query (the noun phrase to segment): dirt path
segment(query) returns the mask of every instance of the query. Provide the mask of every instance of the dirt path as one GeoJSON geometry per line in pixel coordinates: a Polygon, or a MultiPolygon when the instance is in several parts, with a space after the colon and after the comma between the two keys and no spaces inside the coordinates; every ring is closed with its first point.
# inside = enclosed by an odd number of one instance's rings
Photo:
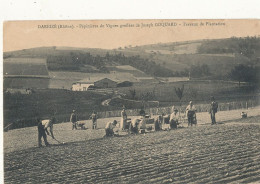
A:
{"type": "MultiPolygon", "coordinates": [[[[174,183],[227,183],[231,182],[238,183],[246,183],[260,181],[260,126],[255,124],[250,124],[247,120],[243,120],[240,124],[220,124],[216,126],[210,126],[210,125],[179,129],[175,131],[163,131],[141,135],[106,138],[70,143],[66,145],[60,145],[44,148],[31,148],[5,154],[4,166],[5,172],[5,183],[174,183]]],[[[249,120],[255,123],[260,123],[259,118],[249,118],[249,120]]]]}
{"type": "MultiPolygon", "coordinates": [[[[71,123],[63,123],[54,125],[54,132],[56,139],[62,142],[70,142],[83,141],[93,139],[101,138],[105,135],[104,128],[106,123],[115,119],[120,121],[120,117],[114,118],[107,118],[98,120],[98,130],[91,130],[91,120],[84,121],[88,129],[84,130],[71,131],[71,123]]],[[[26,128],[11,130],[7,132],[4,132],[4,152],[6,153],[14,151],[26,149],[31,148],[37,146],[37,127],[30,127],[26,128]]],[[[234,110],[230,111],[224,111],[218,112],[216,116],[218,122],[228,121],[231,120],[240,119],[240,114],[243,110],[234,110]]],[[[197,113],[198,125],[205,125],[210,124],[210,117],[208,113],[202,112],[204,113],[197,113]]],[[[260,106],[253,109],[245,110],[248,114],[248,116],[260,116],[260,106]]],[[[53,140],[48,137],[51,144],[56,144],[57,142],[53,140]]]]}

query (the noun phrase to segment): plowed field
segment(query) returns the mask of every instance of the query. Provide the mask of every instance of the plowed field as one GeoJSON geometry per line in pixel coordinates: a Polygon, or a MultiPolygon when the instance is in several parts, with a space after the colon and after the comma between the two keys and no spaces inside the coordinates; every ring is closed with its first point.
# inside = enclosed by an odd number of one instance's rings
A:
{"type": "Polygon", "coordinates": [[[213,126],[208,125],[186,128],[170,131],[156,132],[138,135],[133,135],[109,138],[104,138],[68,143],[64,145],[54,145],[50,147],[36,148],[32,148],[6,153],[4,159],[5,179],[5,183],[191,183],[226,183],[230,182],[239,183],[247,183],[260,181],[260,123],[259,117],[253,117],[242,121],[230,122],[213,126]]]}

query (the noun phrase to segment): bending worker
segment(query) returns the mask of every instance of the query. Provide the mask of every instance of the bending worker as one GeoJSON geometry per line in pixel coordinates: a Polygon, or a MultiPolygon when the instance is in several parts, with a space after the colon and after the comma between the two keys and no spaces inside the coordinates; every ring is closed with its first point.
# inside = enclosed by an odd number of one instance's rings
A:
{"type": "Polygon", "coordinates": [[[42,120],[42,122],[39,118],[38,121],[38,146],[41,147],[42,147],[42,143],[41,139],[43,136],[44,141],[46,146],[49,146],[49,143],[48,143],[46,134],[46,132],[48,136],[49,135],[51,134],[51,136],[54,140],[53,129],[53,125],[56,121],[55,117],[53,117],[49,120],[42,120]],[[48,127],[50,131],[50,132],[49,134],[48,127]]]}
{"type": "Polygon", "coordinates": [[[107,123],[105,128],[106,136],[113,136],[114,135],[114,131],[113,130],[115,127],[117,123],[117,122],[115,119],[113,122],[109,122],[107,123]]]}

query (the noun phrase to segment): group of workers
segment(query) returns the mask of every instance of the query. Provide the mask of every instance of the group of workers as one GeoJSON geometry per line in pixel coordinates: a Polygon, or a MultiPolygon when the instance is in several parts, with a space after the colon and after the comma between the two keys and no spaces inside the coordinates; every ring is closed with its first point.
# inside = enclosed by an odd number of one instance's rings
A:
{"type": "MultiPolygon", "coordinates": [[[[146,119],[145,113],[143,109],[140,111],[141,118],[133,118],[130,123],[127,122],[128,118],[124,106],[123,109],[121,113],[121,117],[120,126],[121,130],[126,130],[127,128],[129,133],[136,133],[140,132],[141,133],[145,131],[147,118],[146,119]]],[[[192,101],[190,101],[188,106],[186,108],[185,113],[187,117],[188,121],[188,126],[192,126],[197,124],[196,113],[197,110],[192,101]]],[[[169,125],[167,129],[177,129],[177,128],[179,124],[179,116],[178,109],[176,109],[173,105],[172,110],[172,112],[169,117],[168,119],[168,123],[169,125]]],[[[216,102],[214,97],[212,95],[210,105],[209,112],[211,119],[211,123],[212,125],[216,124],[216,120],[215,115],[217,112],[218,107],[218,103],[216,102]]],[[[154,119],[154,130],[156,131],[163,130],[162,125],[165,124],[165,118],[164,114],[158,116],[158,117],[154,119]]],[[[113,128],[115,128],[117,124],[117,123],[116,119],[112,122],[108,122],[105,128],[106,134],[106,136],[110,136],[114,135],[113,128]]]]}
{"type": "MultiPolygon", "coordinates": [[[[140,133],[144,132],[146,128],[147,118],[143,109],[140,112],[141,118],[136,118],[132,119],[130,123],[126,121],[128,121],[127,114],[124,106],[121,114],[120,129],[124,131],[124,130],[128,130],[129,133],[136,133],[140,132],[140,133]]],[[[56,121],[54,116],[48,120],[43,120],[37,119],[38,123],[38,147],[42,147],[41,137],[43,138],[46,146],[50,146],[47,140],[47,135],[50,135],[54,140],[53,129],[53,125],[56,121]],[[50,133],[48,130],[49,127],[50,133]]],[[[192,101],[190,101],[186,109],[186,115],[188,119],[188,125],[193,126],[191,125],[196,124],[196,107],[194,106],[192,101]]],[[[168,123],[169,125],[169,129],[176,129],[179,124],[179,116],[178,111],[173,105],[172,109],[172,113],[170,114],[168,123]]],[[[218,103],[215,101],[214,97],[211,97],[210,109],[209,111],[211,119],[211,125],[216,124],[216,120],[215,115],[217,112],[218,107],[218,103]]],[[[114,129],[117,125],[118,122],[115,120],[106,124],[105,129],[106,136],[114,136],[114,129]]],[[[164,118],[164,113],[154,119],[154,131],[158,131],[162,129],[162,125],[165,123],[164,118]]],[[[78,123],[77,125],[78,119],[74,109],[70,117],[70,121],[72,124],[72,130],[77,129],[78,123]]],[[[97,114],[94,110],[90,117],[92,121],[92,129],[97,129],[97,114]]]]}

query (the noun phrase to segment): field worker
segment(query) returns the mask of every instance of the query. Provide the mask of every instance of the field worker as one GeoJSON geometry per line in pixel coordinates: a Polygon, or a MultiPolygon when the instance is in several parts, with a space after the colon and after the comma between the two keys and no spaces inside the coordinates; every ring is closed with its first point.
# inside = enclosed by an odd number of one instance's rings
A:
{"type": "Polygon", "coordinates": [[[155,131],[160,131],[161,130],[162,122],[162,117],[160,114],[156,119],[155,117],[154,126],[155,131]]]}
{"type": "Polygon", "coordinates": [[[173,105],[171,109],[171,112],[174,113],[175,109],[176,109],[174,105],[173,105]]]}
{"type": "Polygon", "coordinates": [[[70,121],[72,124],[72,130],[77,129],[77,123],[76,125],[77,121],[77,117],[76,112],[74,109],[70,117],[70,121]]]}
{"type": "Polygon", "coordinates": [[[137,134],[138,132],[138,128],[139,122],[142,120],[138,118],[135,118],[132,120],[131,121],[129,129],[129,132],[132,133],[133,133],[137,134]]]}
{"type": "Polygon", "coordinates": [[[141,116],[144,116],[146,114],[143,108],[139,111],[139,115],[141,116]]]}
{"type": "Polygon", "coordinates": [[[173,129],[177,129],[178,121],[179,117],[177,113],[178,113],[178,110],[177,109],[173,109],[173,111],[171,115],[170,116],[170,128],[173,129]]]}
{"type": "Polygon", "coordinates": [[[46,146],[49,146],[49,143],[48,143],[46,134],[46,132],[48,136],[49,135],[51,134],[51,136],[54,140],[53,129],[53,125],[56,121],[55,117],[53,117],[49,120],[42,120],[42,122],[39,118],[38,121],[38,146],[41,147],[42,147],[41,137],[42,138],[43,136],[44,141],[46,146]],[[50,129],[50,133],[48,132],[48,128],[50,129]]]}
{"type": "Polygon", "coordinates": [[[115,127],[117,123],[117,122],[115,119],[113,122],[109,122],[107,123],[105,128],[106,136],[113,136],[114,135],[114,131],[113,130],[115,127]]]}
{"type": "Polygon", "coordinates": [[[90,117],[92,120],[92,129],[97,129],[97,114],[94,110],[92,114],[90,117]]]}
{"type": "Polygon", "coordinates": [[[147,119],[144,115],[139,123],[138,128],[141,132],[142,133],[144,133],[146,128],[147,119]]]}
{"type": "Polygon", "coordinates": [[[125,130],[125,128],[127,121],[127,116],[124,105],[123,107],[123,110],[121,112],[121,117],[120,128],[123,130],[125,130]]]}
{"type": "Polygon", "coordinates": [[[218,103],[216,102],[214,97],[212,95],[211,99],[210,110],[209,112],[211,117],[211,124],[213,124],[211,125],[216,124],[216,120],[215,115],[217,112],[218,107],[218,103]]]}
{"type": "Polygon", "coordinates": [[[188,125],[189,125],[193,126],[191,125],[197,123],[195,122],[196,118],[196,110],[195,106],[194,106],[192,101],[190,101],[189,104],[186,109],[186,114],[188,118],[188,125]]]}

